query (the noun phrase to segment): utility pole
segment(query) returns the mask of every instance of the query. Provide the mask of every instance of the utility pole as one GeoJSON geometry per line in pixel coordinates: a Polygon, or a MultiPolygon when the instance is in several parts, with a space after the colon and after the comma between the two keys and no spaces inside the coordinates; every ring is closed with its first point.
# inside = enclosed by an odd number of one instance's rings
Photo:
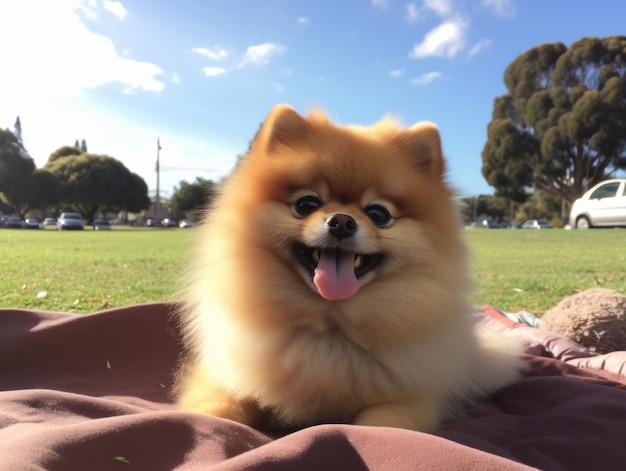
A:
{"type": "Polygon", "coordinates": [[[155,227],[160,226],[160,152],[161,148],[160,144],[160,140],[161,139],[157,138],[157,149],[156,172],[157,179],[156,188],[155,211],[155,227]]]}

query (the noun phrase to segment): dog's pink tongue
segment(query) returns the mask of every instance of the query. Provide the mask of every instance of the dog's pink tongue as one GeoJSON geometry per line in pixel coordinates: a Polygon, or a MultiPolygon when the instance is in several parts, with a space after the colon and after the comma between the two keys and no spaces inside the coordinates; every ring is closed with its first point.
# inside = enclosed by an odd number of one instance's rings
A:
{"type": "Polygon", "coordinates": [[[354,270],[355,253],[331,250],[322,250],[313,280],[321,296],[329,300],[333,301],[346,299],[356,293],[359,288],[359,284],[356,278],[354,270]]]}

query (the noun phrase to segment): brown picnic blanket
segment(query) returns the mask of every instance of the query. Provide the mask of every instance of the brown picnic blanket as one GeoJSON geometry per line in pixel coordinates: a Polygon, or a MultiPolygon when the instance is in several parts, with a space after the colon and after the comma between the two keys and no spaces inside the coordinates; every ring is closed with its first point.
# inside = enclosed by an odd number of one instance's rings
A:
{"type": "Polygon", "coordinates": [[[505,329],[508,334],[528,338],[527,358],[530,366],[522,379],[496,393],[489,400],[467,410],[463,418],[446,424],[434,435],[395,429],[337,425],[318,426],[276,437],[227,420],[177,411],[168,396],[180,346],[176,327],[169,314],[175,305],[160,303],[118,308],[86,315],[0,308],[0,470],[9,470],[289,470],[499,470],[621,470],[626,468],[626,378],[603,368],[626,362],[626,352],[594,357],[560,336],[528,327],[509,327],[497,321],[497,312],[487,307],[482,311],[487,322],[505,329]]]}

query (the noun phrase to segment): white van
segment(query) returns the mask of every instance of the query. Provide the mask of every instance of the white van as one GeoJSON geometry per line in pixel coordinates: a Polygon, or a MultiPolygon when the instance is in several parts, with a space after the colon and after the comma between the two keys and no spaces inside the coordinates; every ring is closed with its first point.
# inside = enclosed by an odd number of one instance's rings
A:
{"type": "Polygon", "coordinates": [[[576,200],[572,206],[570,213],[569,222],[573,227],[580,229],[587,229],[593,227],[605,227],[626,226],[626,179],[610,179],[602,182],[596,185],[589,190],[580,198],[576,200]]]}

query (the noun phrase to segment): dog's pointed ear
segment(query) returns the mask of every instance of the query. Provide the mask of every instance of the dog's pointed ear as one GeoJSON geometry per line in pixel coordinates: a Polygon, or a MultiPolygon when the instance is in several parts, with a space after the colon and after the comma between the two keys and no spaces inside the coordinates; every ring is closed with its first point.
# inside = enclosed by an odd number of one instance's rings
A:
{"type": "Polygon", "coordinates": [[[279,146],[284,145],[288,146],[297,144],[307,132],[309,124],[306,120],[291,107],[287,105],[282,104],[276,106],[271,110],[262,126],[256,139],[254,145],[259,147],[269,154],[273,153],[279,146]]]}
{"type": "Polygon", "coordinates": [[[435,124],[428,122],[419,122],[402,132],[397,138],[396,146],[403,151],[408,153],[413,160],[416,167],[420,171],[438,178],[443,178],[445,171],[445,164],[441,145],[441,141],[439,131],[435,124]]]}

